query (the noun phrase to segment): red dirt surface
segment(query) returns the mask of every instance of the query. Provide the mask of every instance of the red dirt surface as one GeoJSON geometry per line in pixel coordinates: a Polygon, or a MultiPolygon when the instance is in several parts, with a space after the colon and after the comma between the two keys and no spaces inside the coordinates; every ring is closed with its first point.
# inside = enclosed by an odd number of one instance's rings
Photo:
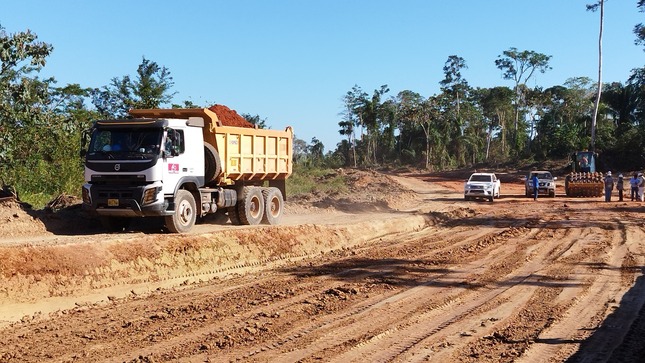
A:
{"type": "Polygon", "coordinates": [[[209,110],[214,112],[218,117],[223,126],[230,126],[241,127],[254,128],[255,126],[242,117],[234,110],[232,110],[226,106],[222,105],[216,104],[208,108],[209,110]]]}
{"type": "Polygon", "coordinates": [[[30,210],[14,200],[5,200],[0,206],[0,362],[466,362],[479,363],[518,362],[642,362],[645,355],[645,244],[644,203],[627,201],[606,203],[600,198],[570,198],[563,195],[561,184],[555,198],[526,199],[522,182],[517,174],[497,173],[502,181],[502,196],[493,202],[464,200],[463,185],[468,173],[390,173],[340,169],[325,177],[345,176],[346,191],[323,192],[288,200],[282,225],[237,226],[201,223],[186,235],[162,233],[138,220],[128,233],[104,234],[63,196],[51,203],[52,212],[30,210]]]}

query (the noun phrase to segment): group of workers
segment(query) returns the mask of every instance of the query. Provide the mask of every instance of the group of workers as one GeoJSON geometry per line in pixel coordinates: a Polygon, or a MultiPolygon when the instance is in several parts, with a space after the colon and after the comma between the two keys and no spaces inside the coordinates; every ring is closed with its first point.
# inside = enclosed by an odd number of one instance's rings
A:
{"type": "MultiPolygon", "coordinates": [[[[614,182],[611,171],[608,171],[604,179],[605,193],[605,201],[610,203],[614,185],[618,191],[619,201],[623,201],[624,183],[624,179],[623,174],[619,174],[616,182],[614,182]]],[[[632,178],[629,180],[631,195],[631,201],[645,201],[645,178],[642,172],[638,173],[634,173],[632,178]]]]}

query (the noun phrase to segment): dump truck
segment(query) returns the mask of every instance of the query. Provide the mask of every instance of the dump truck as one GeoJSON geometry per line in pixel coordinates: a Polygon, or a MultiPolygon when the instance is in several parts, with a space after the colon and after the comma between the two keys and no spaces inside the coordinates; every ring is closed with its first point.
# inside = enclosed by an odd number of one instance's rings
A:
{"type": "Polygon", "coordinates": [[[597,156],[594,152],[588,151],[578,151],[571,154],[571,172],[565,176],[565,192],[567,196],[574,197],[598,197],[603,195],[604,185],[604,177],[602,172],[597,171],[596,166],[596,160],[597,156]]]}
{"type": "Polygon", "coordinates": [[[216,113],[206,108],[186,109],[134,109],[129,111],[132,118],[96,121],[87,133],[81,148],[85,166],[84,171],[85,183],[82,188],[83,208],[99,218],[104,227],[111,231],[122,231],[128,227],[133,217],[162,217],[168,232],[181,233],[189,232],[199,218],[216,213],[239,225],[278,224],[283,213],[286,194],[286,180],[292,173],[293,130],[289,126],[283,131],[222,125],[216,113]]]}

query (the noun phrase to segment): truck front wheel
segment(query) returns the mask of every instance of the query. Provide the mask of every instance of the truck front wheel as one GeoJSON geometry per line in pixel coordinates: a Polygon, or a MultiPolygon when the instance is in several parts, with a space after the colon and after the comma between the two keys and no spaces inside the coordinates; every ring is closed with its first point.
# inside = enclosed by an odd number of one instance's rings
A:
{"type": "Polygon", "coordinates": [[[168,230],[173,233],[184,233],[189,231],[195,223],[196,219],[196,206],[194,197],[188,190],[178,190],[177,194],[175,197],[175,214],[165,217],[165,225],[168,230]]]}
{"type": "Polygon", "coordinates": [[[262,190],[263,199],[264,199],[265,210],[264,215],[262,221],[263,224],[267,224],[274,225],[278,224],[282,216],[284,200],[281,191],[277,188],[273,187],[269,187],[262,190]]]}
{"type": "Polygon", "coordinates": [[[260,223],[264,215],[264,200],[260,187],[247,186],[242,189],[242,196],[240,200],[238,200],[238,214],[241,224],[246,225],[256,225],[260,223]]]}

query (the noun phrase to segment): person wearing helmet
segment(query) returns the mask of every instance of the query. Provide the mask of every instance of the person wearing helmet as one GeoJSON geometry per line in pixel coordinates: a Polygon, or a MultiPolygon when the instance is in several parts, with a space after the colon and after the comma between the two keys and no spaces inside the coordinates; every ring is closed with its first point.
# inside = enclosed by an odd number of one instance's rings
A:
{"type": "Polygon", "coordinates": [[[631,201],[634,201],[638,199],[638,191],[639,187],[638,186],[639,182],[638,175],[637,173],[634,173],[632,178],[630,178],[631,194],[631,201]]]}
{"type": "Polygon", "coordinates": [[[619,196],[619,201],[623,201],[624,180],[623,174],[619,174],[618,177],[618,179],[616,183],[616,189],[618,190],[619,196]]]}
{"type": "Polygon", "coordinates": [[[610,203],[611,199],[611,194],[613,190],[614,186],[614,180],[613,180],[611,171],[608,171],[604,180],[605,196],[605,201],[610,203]]]}

